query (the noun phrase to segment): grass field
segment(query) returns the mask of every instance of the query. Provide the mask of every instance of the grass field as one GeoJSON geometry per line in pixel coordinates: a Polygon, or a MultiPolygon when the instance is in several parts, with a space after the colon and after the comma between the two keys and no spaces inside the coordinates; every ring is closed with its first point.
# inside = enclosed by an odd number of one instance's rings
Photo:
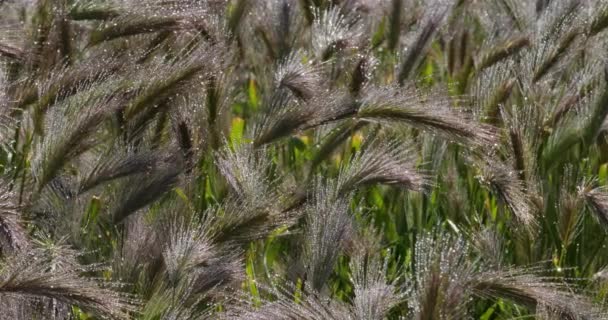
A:
{"type": "Polygon", "coordinates": [[[0,319],[366,319],[485,319],[608,319],[608,66],[608,1],[599,0],[0,0],[0,319]]]}

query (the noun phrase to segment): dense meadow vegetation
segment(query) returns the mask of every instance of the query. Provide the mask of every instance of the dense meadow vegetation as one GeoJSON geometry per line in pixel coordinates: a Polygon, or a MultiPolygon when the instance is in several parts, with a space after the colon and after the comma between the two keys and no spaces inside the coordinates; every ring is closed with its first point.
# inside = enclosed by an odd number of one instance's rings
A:
{"type": "Polygon", "coordinates": [[[601,0],[0,0],[0,319],[417,319],[608,319],[608,33],[608,2],[601,0]]]}

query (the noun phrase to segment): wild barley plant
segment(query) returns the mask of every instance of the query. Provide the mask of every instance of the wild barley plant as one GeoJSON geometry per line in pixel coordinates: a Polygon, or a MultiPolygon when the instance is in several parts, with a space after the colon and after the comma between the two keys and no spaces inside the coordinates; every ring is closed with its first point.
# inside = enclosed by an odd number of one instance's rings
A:
{"type": "Polygon", "coordinates": [[[487,0],[297,0],[47,0],[0,1],[0,296],[0,319],[496,319],[517,318],[558,319],[606,319],[607,280],[608,180],[608,72],[606,66],[608,7],[602,0],[487,0]]]}

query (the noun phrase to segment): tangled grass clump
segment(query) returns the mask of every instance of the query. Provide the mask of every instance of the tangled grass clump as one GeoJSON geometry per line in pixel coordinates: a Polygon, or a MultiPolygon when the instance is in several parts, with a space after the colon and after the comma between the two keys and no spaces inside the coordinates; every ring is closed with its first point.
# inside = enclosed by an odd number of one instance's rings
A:
{"type": "Polygon", "coordinates": [[[608,319],[607,236],[608,226],[608,7],[604,0],[137,0],[0,0],[0,319],[508,319],[608,319]]]}

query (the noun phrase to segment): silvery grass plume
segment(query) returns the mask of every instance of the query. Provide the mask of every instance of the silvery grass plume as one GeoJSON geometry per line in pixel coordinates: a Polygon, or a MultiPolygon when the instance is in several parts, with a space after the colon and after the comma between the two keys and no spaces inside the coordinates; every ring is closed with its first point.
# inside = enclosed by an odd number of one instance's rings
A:
{"type": "Polygon", "coordinates": [[[604,227],[608,227],[608,192],[605,187],[601,186],[597,186],[597,181],[591,180],[587,180],[582,183],[578,188],[578,194],[585,202],[585,203],[599,223],[604,227]]]}
{"type": "Polygon", "coordinates": [[[556,315],[561,319],[608,319],[606,313],[585,296],[577,293],[565,283],[558,278],[545,277],[535,274],[539,271],[522,268],[515,268],[505,270],[491,271],[480,274],[472,281],[473,292],[480,297],[507,299],[530,308],[534,308],[542,313],[549,312],[556,315]]]}
{"type": "Polygon", "coordinates": [[[358,131],[364,129],[368,123],[354,119],[350,119],[338,124],[333,127],[327,133],[321,132],[319,133],[323,136],[319,139],[320,143],[316,145],[314,158],[313,158],[311,166],[313,169],[317,167],[333,154],[341,147],[343,147],[345,141],[358,131]]]}
{"type": "Polygon", "coordinates": [[[270,297],[258,307],[245,299],[228,312],[229,317],[239,319],[362,319],[384,319],[389,315],[390,311],[405,300],[405,288],[400,284],[398,276],[391,277],[388,273],[388,257],[382,257],[380,248],[377,243],[369,243],[371,239],[363,238],[371,235],[363,232],[353,238],[355,245],[349,249],[352,259],[349,265],[352,273],[353,296],[346,301],[331,298],[322,293],[316,292],[305,293],[291,287],[279,287],[268,290],[270,297]]]}
{"type": "MultiPolygon", "coordinates": [[[[578,293],[561,278],[542,276],[548,269],[541,266],[527,268],[519,267],[507,267],[496,261],[489,265],[482,261],[471,259],[469,246],[463,239],[443,234],[429,234],[419,239],[416,248],[415,266],[412,272],[416,286],[411,299],[413,303],[411,316],[415,319],[457,319],[466,316],[471,298],[507,299],[523,306],[543,312],[549,311],[565,319],[606,319],[606,313],[584,294],[578,293]]],[[[487,240],[477,241],[475,246],[482,250],[494,248],[495,244],[488,246],[487,240]]],[[[487,251],[484,256],[492,253],[487,251]]],[[[490,239],[490,243],[495,241],[490,239]]]]}
{"type": "MultiPolygon", "coordinates": [[[[341,196],[345,196],[366,186],[375,185],[384,185],[400,187],[406,190],[422,192],[430,186],[430,179],[427,173],[417,168],[417,159],[411,147],[395,138],[377,137],[365,142],[363,148],[349,159],[347,163],[341,166],[336,182],[337,194],[341,196]]],[[[327,154],[319,154],[319,157],[327,157],[331,151],[324,150],[324,145],[319,152],[327,152],[327,154]]],[[[295,200],[307,202],[306,196],[302,194],[302,198],[295,200]]],[[[313,164],[313,168],[322,160],[318,159],[313,164]]]]}
{"type": "Polygon", "coordinates": [[[96,144],[100,136],[95,134],[99,129],[101,125],[110,115],[112,108],[116,108],[117,100],[85,91],[72,97],[54,108],[52,113],[48,115],[46,122],[45,135],[40,137],[36,147],[36,156],[33,161],[33,167],[36,178],[38,191],[45,187],[67,164],[96,144]],[[65,130],[64,123],[67,119],[73,124],[70,130],[65,130]]]}
{"type": "Polygon", "coordinates": [[[264,202],[252,203],[242,202],[237,199],[229,198],[225,203],[209,208],[205,215],[213,217],[211,221],[213,237],[215,241],[242,244],[255,240],[263,239],[278,228],[285,227],[289,227],[295,224],[302,213],[299,208],[295,208],[288,210],[282,210],[276,207],[277,203],[268,203],[264,202]],[[264,205],[262,206],[253,206],[255,205],[264,205]]]}
{"type": "Polygon", "coordinates": [[[537,83],[548,72],[556,66],[561,59],[569,50],[569,49],[582,31],[577,29],[578,24],[576,23],[581,9],[581,1],[574,0],[572,1],[566,1],[549,3],[540,14],[534,17],[529,14],[527,18],[529,24],[537,26],[534,35],[536,41],[532,42],[536,45],[535,51],[530,51],[529,54],[536,55],[533,64],[533,81],[537,83]]]}
{"type": "Polygon", "coordinates": [[[501,117],[504,123],[504,134],[507,138],[509,142],[509,150],[504,153],[512,155],[512,166],[522,184],[527,188],[529,193],[537,192],[538,176],[537,176],[540,165],[536,156],[544,134],[542,130],[543,123],[542,112],[535,107],[530,105],[526,105],[519,107],[505,108],[501,108],[501,117]]]}
{"type": "Polygon", "coordinates": [[[367,121],[391,124],[398,124],[402,123],[443,137],[449,141],[456,141],[472,147],[479,146],[493,146],[496,142],[494,128],[485,124],[477,123],[465,113],[452,107],[452,100],[440,94],[426,93],[411,86],[403,88],[391,86],[386,87],[376,86],[369,86],[362,92],[356,117],[367,121]]]}
{"type": "Polygon", "coordinates": [[[461,239],[440,234],[427,234],[416,241],[414,262],[411,277],[415,288],[408,295],[408,306],[411,310],[410,315],[411,319],[457,319],[465,317],[467,311],[466,304],[471,294],[467,287],[467,283],[474,275],[475,267],[469,258],[469,251],[467,243],[461,239]]]}
{"type": "Polygon", "coordinates": [[[16,109],[22,109],[31,108],[43,111],[47,110],[50,106],[59,102],[77,93],[85,87],[91,88],[95,85],[111,80],[113,75],[121,68],[127,67],[124,60],[110,54],[102,52],[98,53],[94,53],[83,62],[76,65],[69,65],[64,63],[60,63],[53,67],[48,74],[40,76],[36,75],[32,75],[33,77],[24,79],[20,85],[13,89],[12,96],[13,100],[11,106],[16,109]]]}
{"type": "Polygon", "coordinates": [[[399,271],[392,275],[389,275],[389,262],[391,254],[390,250],[383,252],[377,231],[373,230],[367,230],[359,228],[359,231],[353,239],[354,245],[349,251],[351,258],[350,264],[351,274],[351,281],[353,285],[353,291],[352,306],[349,307],[354,318],[361,319],[385,319],[392,309],[397,307],[405,301],[408,293],[407,288],[408,283],[402,283],[404,282],[399,271]]]}
{"type": "Polygon", "coordinates": [[[303,19],[298,1],[290,0],[277,0],[265,1],[255,0],[250,6],[252,12],[241,24],[252,26],[244,30],[241,28],[243,32],[242,41],[252,41],[245,49],[258,49],[261,51],[251,53],[256,61],[280,61],[291,53],[295,47],[299,46],[303,40],[301,36],[305,31],[304,27],[305,23],[303,19]],[[260,52],[266,52],[265,56],[260,55],[260,52]]]}
{"type": "Polygon", "coordinates": [[[15,14],[18,9],[14,5],[8,4],[3,4],[2,9],[9,14],[3,15],[2,28],[2,32],[0,32],[0,57],[13,61],[21,61],[24,59],[25,51],[23,40],[16,36],[22,32],[22,28],[17,19],[15,19],[15,14]]]}
{"type": "Polygon", "coordinates": [[[162,162],[167,156],[157,151],[146,150],[137,152],[123,146],[117,145],[109,148],[105,151],[100,152],[94,161],[92,161],[92,166],[86,170],[80,178],[78,190],[79,193],[85,193],[99,186],[102,186],[112,181],[143,173],[152,172],[157,166],[162,165],[162,162]]]}
{"type": "Polygon", "coordinates": [[[305,217],[306,225],[303,237],[303,252],[302,261],[306,271],[303,277],[306,281],[306,285],[311,287],[312,292],[322,292],[333,270],[338,257],[343,249],[346,241],[351,237],[352,229],[352,219],[348,212],[348,206],[351,195],[338,193],[338,187],[331,181],[324,183],[321,179],[317,179],[312,199],[305,207],[305,217]]]}
{"type": "Polygon", "coordinates": [[[594,36],[600,33],[608,27],[608,5],[601,1],[591,1],[589,7],[591,9],[587,12],[590,12],[592,16],[589,23],[588,32],[590,36],[594,36]]]}
{"type": "MultiPolygon", "coordinates": [[[[151,118],[150,121],[157,121],[158,125],[155,129],[155,140],[158,144],[163,139],[164,127],[170,127],[173,135],[177,141],[190,169],[194,166],[193,160],[200,157],[208,151],[220,149],[229,137],[232,115],[231,105],[237,98],[238,93],[233,83],[238,75],[229,69],[225,70],[213,67],[194,77],[184,85],[178,86],[175,94],[162,101],[165,106],[162,111],[158,112],[158,117],[151,118]],[[168,120],[171,124],[164,123],[168,120]]],[[[227,62],[235,57],[224,57],[219,63],[227,68],[227,62]]]]}
{"type": "MultiPolygon", "coordinates": [[[[305,319],[310,320],[333,319],[337,320],[358,319],[384,319],[388,313],[388,310],[400,299],[394,298],[394,294],[388,289],[381,285],[381,287],[368,287],[364,289],[358,288],[353,306],[338,300],[332,300],[326,297],[321,297],[314,295],[304,295],[299,297],[295,297],[291,294],[287,293],[279,293],[277,299],[266,302],[260,308],[249,308],[241,307],[242,310],[233,310],[228,312],[229,318],[236,319],[257,319],[261,320],[280,319],[305,319]]],[[[370,266],[370,272],[375,271],[381,274],[381,270],[371,269],[376,266],[370,266]]]]}
{"type": "Polygon", "coordinates": [[[532,206],[530,190],[526,188],[522,180],[519,179],[517,172],[499,160],[491,157],[477,161],[480,171],[478,178],[482,184],[487,186],[499,200],[509,209],[516,219],[526,227],[532,227],[536,225],[535,209],[532,206]]]}
{"type": "Polygon", "coordinates": [[[57,303],[69,306],[75,306],[91,312],[103,318],[122,319],[128,319],[135,310],[134,300],[127,295],[115,291],[110,288],[104,287],[102,282],[91,279],[82,274],[96,270],[85,266],[81,266],[76,263],[73,250],[59,248],[57,252],[47,252],[44,248],[34,247],[27,251],[21,251],[12,256],[3,258],[0,269],[0,300],[8,298],[18,298],[20,303],[31,303],[39,299],[51,299],[57,303]],[[62,260],[66,260],[70,263],[62,263],[56,259],[55,254],[62,260]]]}
{"type": "Polygon", "coordinates": [[[28,235],[22,223],[20,209],[16,202],[18,196],[4,185],[0,191],[0,257],[7,256],[20,250],[25,250],[29,245],[28,235]]]}
{"type": "Polygon", "coordinates": [[[202,295],[209,298],[215,290],[221,297],[220,287],[228,286],[240,279],[241,268],[238,256],[238,250],[233,249],[233,253],[224,252],[221,247],[222,243],[214,243],[212,232],[207,221],[186,220],[179,218],[168,223],[170,232],[162,254],[165,268],[165,274],[168,286],[177,286],[185,284],[191,285],[191,295],[202,295]]]}
{"type": "Polygon", "coordinates": [[[558,278],[539,276],[545,269],[541,267],[529,268],[507,268],[499,263],[488,267],[484,263],[471,258],[472,253],[467,243],[461,238],[437,233],[424,235],[417,242],[413,268],[406,283],[413,290],[407,290],[402,286],[395,286],[395,282],[386,279],[380,280],[386,271],[378,255],[365,251],[354,251],[351,264],[353,272],[354,297],[353,305],[346,305],[342,302],[332,300],[321,293],[304,295],[298,295],[282,289],[274,291],[274,299],[256,308],[245,302],[244,306],[236,307],[229,315],[239,318],[270,319],[383,319],[390,307],[406,300],[409,311],[407,319],[459,319],[467,316],[473,298],[490,299],[506,299],[536,311],[540,315],[553,314],[565,319],[606,319],[604,313],[585,296],[574,292],[568,285],[558,278]],[[375,287],[377,290],[367,291],[361,289],[375,287]],[[374,299],[381,297],[387,299],[374,299]],[[370,284],[375,283],[377,287],[370,284]]]}
{"type": "Polygon", "coordinates": [[[327,97],[327,88],[322,87],[325,82],[321,72],[322,66],[311,61],[307,63],[303,61],[304,53],[298,50],[278,61],[275,69],[271,70],[273,79],[268,85],[268,92],[264,97],[264,109],[252,130],[256,145],[262,145],[284,137],[297,131],[328,120],[327,116],[332,114],[331,110],[335,109],[332,94],[327,97]],[[326,92],[325,97],[319,97],[319,92],[326,92]]]}
{"type": "Polygon", "coordinates": [[[217,155],[216,165],[237,198],[246,202],[261,201],[265,199],[262,195],[269,195],[272,191],[272,185],[274,182],[268,176],[271,163],[265,149],[255,149],[248,145],[240,145],[233,150],[227,146],[223,151],[217,155]]]}
{"type": "Polygon", "coordinates": [[[210,317],[209,310],[205,310],[201,305],[213,305],[225,300],[225,292],[243,280],[242,275],[241,251],[239,247],[214,237],[214,221],[212,216],[201,217],[186,205],[174,200],[165,202],[159,206],[163,213],[152,221],[146,221],[139,216],[124,222],[128,228],[127,237],[124,241],[121,254],[115,258],[117,277],[124,277],[146,292],[146,302],[141,311],[143,319],[162,318],[170,318],[181,319],[185,317],[196,319],[210,317]]]}
{"type": "Polygon", "coordinates": [[[165,263],[166,271],[170,283],[177,283],[183,276],[187,275],[190,271],[207,263],[214,255],[213,248],[204,229],[197,226],[196,221],[184,221],[178,218],[177,221],[170,222],[168,227],[169,235],[167,243],[163,251],[163,259],[165,263]]]}
{"type": "Polygon", "coordinates": [[[452,9],[453,4],[447,1],[439,0],[425,2],[424,14],[419,22],[421,27],[413,41],[407,48],[396,71],[397,75],[396,79],[399,85],[404,85],[410,78],[420,62],[425,55],[430,43],[446,17],[452,9]]]}
{"type": "Polygon", "coordinates": [[[255,149],[250,145],[241,145],[232,150],[227,146],[216,158],[216,166],[230,188],[230,193],[225,202],[209,211],[208,215],[213,217],[214,238],[218,241],[233,241],[244,242],[262,238],[266,236],[275,229],[282,226],[290,226],[295,223],[301,214],[299,210],[285,212],[283,205],[286,200],[278,192],[278,184],[280,177],[272,177],[271,172],[271,162],[265,148],[255,149]]]}
{"type": "Polygon", "coordinates": [[[280,93],[273,96],[267,114],[258,127],[267,127],[259,130],[254,144],[262,145],[295,132],[351,117],[365,121],[392,124],[403,123],[407,125],[429,131],[443,136],[450,141],[456,141],[473,146],[488,145],[493,146],[495,142],[495,129],[485,124],[477,123],[463,112],[459,112],[452,107],[450,99],[439,94],[426,94],[421,91],[410,86],[404,89],[396,87],[368,86],[362,89],[359,98],[354,98],[344,93],[337,91],[331,91],[322,96],[317,96],[309,101],[294,101],[285,93],[280,93]]]}
{"type": "Polygon", "coordinates": [[[358,23],[349,21],[348,17],[345,17],[339,7],[334,7],[324,11],[315,12],[315,18],[311,27],[312,45],[312,49],[316,57],[321,61],[325,61],[333,57],[343,51],[347,51],[357,48],[362,40],[361,25],[358,23]]]}
{"type": "Polygon", "coordinates": [[[480,55],[476,65],[477,72],[480,72],[497,64],[513,56],[530,45],[530,39],[524,35],[514,35],[501,41],[495,40],[488,44],[488,48],[483,51],[480,55]]]}
{"type": "Polygon", "coordinates": [[[246,305],[237,308],[228,312],[226,319],[246,319],[265,320],[276,319],[281,320],[296,319],[317,320],[328,319],[341,320],[352,319],[353,315],[349,311],[347,307],[340,301],[333,300],[324,296],[320,296],[312,294],[295,297],[292,293],[278,291],[276,300],[270,301],[257,308],[246,305]]]}
{"type": "Polygon", "coordinates": [[[132,176],[120,182],[112,191],[114,202],[110,205],[108,218],[116,225],[121,223],[130,216],[139,210],[153,203],[163,196],[175,186],[179,182],[181,174],[183,170],[183,160],[178,156],[171,155],[167,158],[151,172],[146,172],[132,176]]]}
{"type": "Polygon", "coordinates": [[[376,69],[380,62],[371,55],[367,55],[359,58],[350,76],[350,84],[349,88],[351,93],[356,96],[358,95],[368,82],[373,79],[375,69],[376,69]]]}
{"type": "Polygon", "coordinates": [[[570,114],[568,117],[569,122],[557,127],[555,131],[550,135],[543,151],[543,159],[547,162],[549,167],[556,165],[562,160],[558,155],[568,152],[573,147],[580,144],[586,148],[592,145],[600,133],[602,126],[608,114],[608,92],[606,84],[608,79],[608,74],[605,67],[602,82],[593,96],[583,98],[578,103],[583,111],[576,114],[570,114]]]}
{"type": "MultiPolygon", "coordinates": [[[[23,201],[23,211],[22,215],[29,221],[29,224],[39,230],[57,238],[65,237],[66,234],[75,235],[80,233],[80,224],[84,216],[85,204],[85,199],[76,197],[75,190],[72,181],[64,176],[61,176],[54,179],[45,186],[40,192],[28,197],[27,201],[23,201]]],[[[19,186],[19,193],[23,190],[35,189],[35,184],[27,184],[23,186],[19,186]]]]}
{"type": "Polygon", "coordinates": [[[280,92],[272,96],[270,106],[261,120],[254,129],[255,135],[254,145],[259,146],[269,143],[273,141],[304,130],[314,128],[323,124],[340,120],[353,115],[356,111],[356,104],[350,96],[346,93],[338,91],[325,91],[325,95],[317,95],[308,101],[300,101],[292,99],[290,94],[284,92],[280,92]]]}
{"type": "Polygon", "coordinates": [[[481,230],[473,230],[468,234],[466,236],[471,246],[484,260],[487,265],[492,268],[497,268],[504,265],[503,257],[501,253],[506,250],[504,241],[499,233],[488,227],[481,230]]]}
{"type": "Polygon", "coordinates": [[[68,49],[71,42],[62,36],[63,32],[59,31],[65,26],[61,18],[65,18],[65,6],[59,3],[56,8],[51,8],[50,2],[41,2],[34,4],[28,1],[23,3],[8,3],[3,10],[9,14],[4,18],[7,22],[15,19],[19,28],[14,29],[20,36],[22,53],[19,59],[12,59],[18,66],[27,68],[29,72],[41,74],[47,73],[60,59],[67,58],[71,53],[63,49],[68,49]],[[19,21],[18,16],[18,12],[24,13],[29,10],[46,15],[44,19],[37,18],[30,21],[19,21]]]}
{"type": "Polygon", "coordinates": [[[7,71],[8,66],[3,64],[0,60],[0,105],[2,108],[2,112],[0,112],[0,145],[3,145],[6,149],[12,137],[10,132],[14,132],[16,125],[17,121],[10,111],[12,111],[11,107],[12,103],[10,95],[9,81],[7,71]]]}
{"type": "Polygon", "coordinates": [[[338,180],[339,189],[338,194],[346,194],[361,186],[372,184],[382,184],[399,186],[405,189],[415,191],[423,191],[429,184],[428,177],[416,169],[416,159],[410,147],[404,145],[404,143],[394,139],[386,139],[378,138],[366,143],[364,149],[354,156],[342,170],[338,180]]]}
{"type": "Polygon", "coordinates": [[[479,11],[478,16],[485,29],[494,34],[499,33],[511,32],[513,30],[519,32],[526,32],[534,27],[531,26],[536,19],[536,13],[533,7],[535,3],[531,1],[506,0],[508,1],[492,1],[484,5],[474,7],[479,11]]]}
{"type": "Polygon", "coordinates": [[[568,91],[563,95],[558,103],[550,110],[551,114],[545,122],[545,126],[556,127],[559,125],[562,120],[567,120],[573,113],[580,112],[581,107],[580,104],[586,101],[585,99],[593,96],[593,90],[601,86],[601,80],[603,75],[597,70],[602,70],[604,63],[600,61],[588,63],[589,64],[574,74],[572,76],[572,83],[568,84],[568,91]]]}
{"type": "Polygon", "coordinates": [[[152,0],[135,3],[130,1],[122,4],[106,5],[80,4],[75,7],[72,13],[82,19],[92,19],[109,20],[106,24],[91,33],[89,45],[96,45],[109,40],[148,33],[179,30],[181,31],[206,33],[211,15],[219,13],[224,7],[227,1],[217,1],[195,2],[187,0],[173,1],[163,1],[152,0]]]}
{"type": "Polygon", "coordinates": [[[201,81],[209,81],[217,78],[223,65],[231,58],[218,55],[225,48],[222,44],[202,46],[196,47],[190,51],[182,52],[178,58],[172,59],[171,63],[167,63],[166,59],[160,58],[155,59],[153,66],[158,69],[153,72],[158,73],[156,77],[149,78],[150,69],[146,68],[142,69],[142,78],[143,86],[125,109],[123,117],[126,122],[131,121],[138,126],[130,130],[136,132],[142,127],[146,120],[148,120],[160,110],[159,106],[167,99],[177,96],[181,88],[186,88],[193,83],[201,83],[201,81]]]}
{"type": "Polygon", "coordinates": [[[513,71],[515,64],[509,60],[496,64],[478,72],[476,83],[471,87],[470,91],[473,101],[476,106],[474,111],[478,114],[481,121],[486,123],[495,124],[499,124],[501,119],[501,108],[504,108],[516,87],[515,75],[513,71]]]}
{"type": "Polygon", "coordinates": [[[123,236],[121,241],[117,250],[113,252],[112,261],[113,279],[119,279],[132,286],[137,286],[146,292],[152,293],[157,284],[155,281],[162,269],[163,262],[162,258],[163,246],[158,244],[164,244],[167,240],[168,236],[163,224],[148,221],[144,215],[136,215],[124,222],[123,236]]]}
{"type": "Polygon", "coordinates": [[[319,68],[311,63],[303,63],[303,54],[296,52],[291,54],[279,65],[275,75],[275,87],[279,89],[285,88],[289,90],[295,97],[304,101],[308,101],[325,88],[323,88],[323,80],[319,68]]]}

